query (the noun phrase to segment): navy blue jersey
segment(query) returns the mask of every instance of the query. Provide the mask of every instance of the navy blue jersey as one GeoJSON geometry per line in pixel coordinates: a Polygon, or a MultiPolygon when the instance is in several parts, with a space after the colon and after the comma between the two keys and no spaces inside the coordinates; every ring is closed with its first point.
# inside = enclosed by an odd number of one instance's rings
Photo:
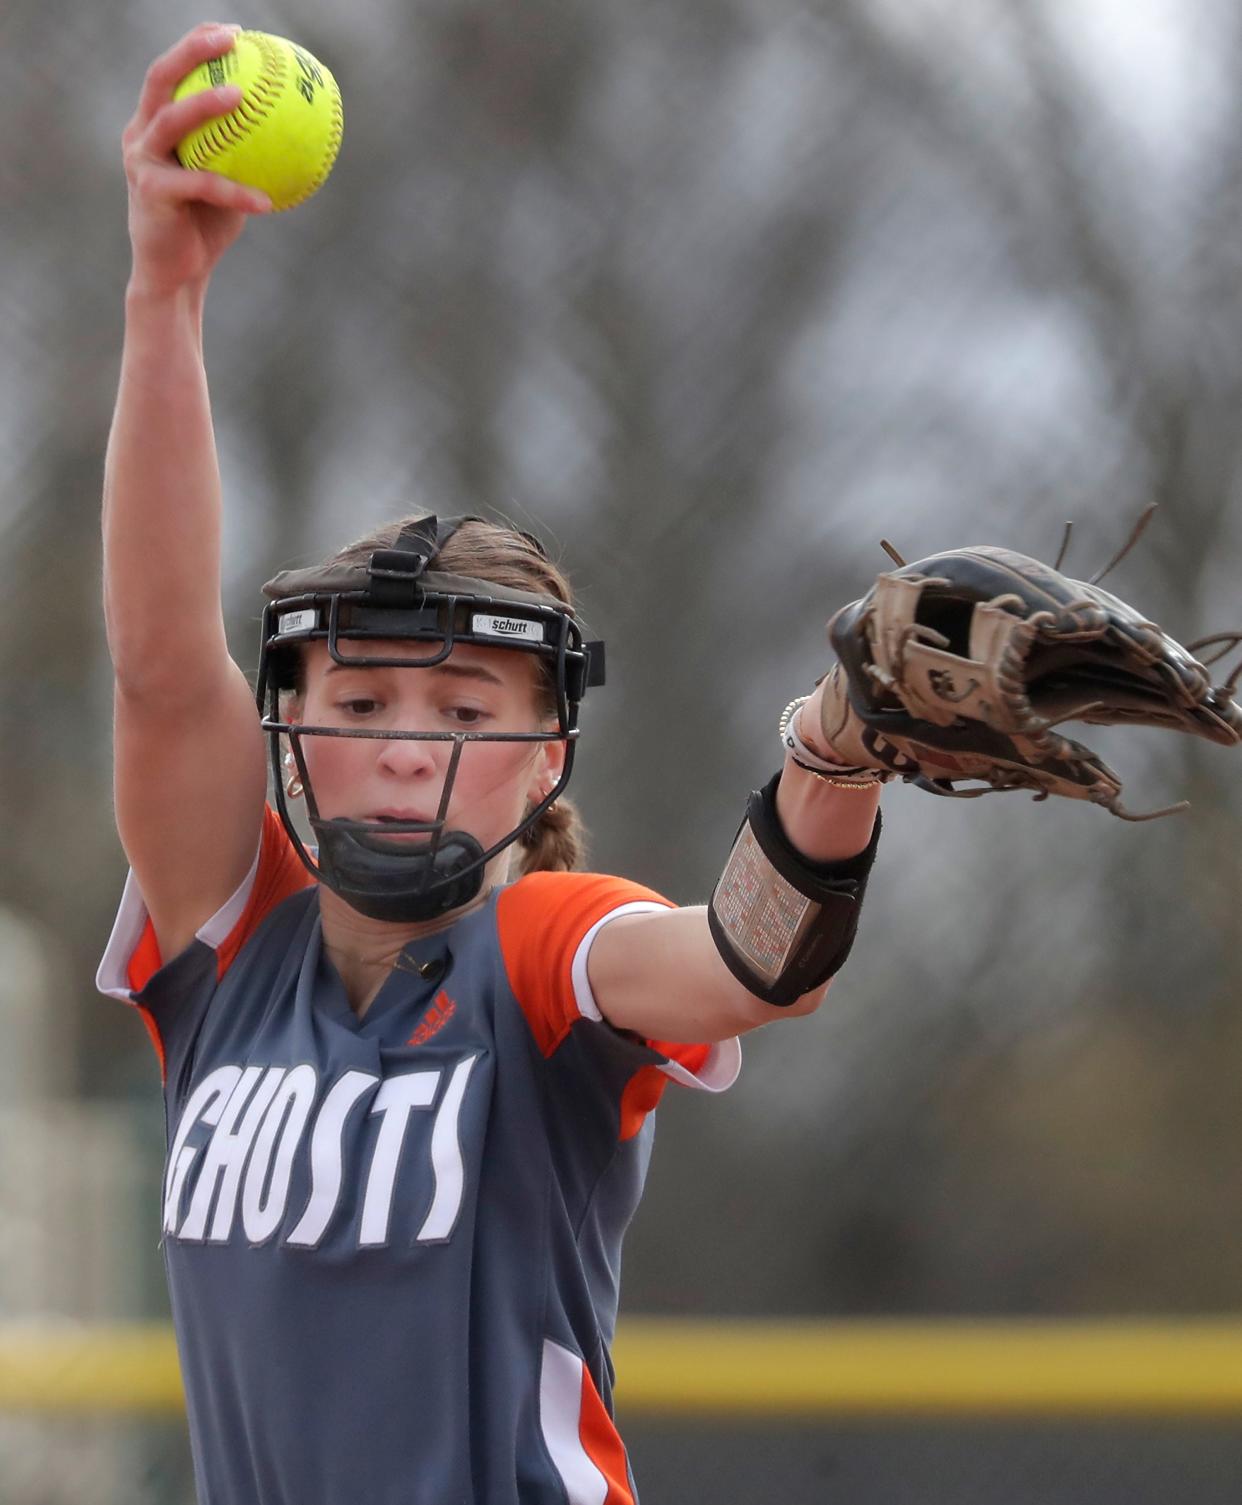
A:
{"type": "Polygon", "coordinates": [[[613,917],[667,902],[627,881],[590,874],[534,874],[504,888],[445,930],[410,944],[361,1019],[322,948],[318,895],[269,810],[259,856],[245,885],[181,954],[164,965],[132,877],[98,978],[100,988],[139,1007],[163,1060],[168,1149],[162,1211],[164,1249],[201,1505],[633,1505],[633,1478],[612,1418],[610,1344],[616,1319],[621,1239],[640,1196],[650,1152],[653,1109],[670,1078],[716,1092],[732,1083],[740,1061],[738,1045],[676,1045],[640,1039],[605,1024],[591,994],[586,962],[593,935],[613,917]]]}

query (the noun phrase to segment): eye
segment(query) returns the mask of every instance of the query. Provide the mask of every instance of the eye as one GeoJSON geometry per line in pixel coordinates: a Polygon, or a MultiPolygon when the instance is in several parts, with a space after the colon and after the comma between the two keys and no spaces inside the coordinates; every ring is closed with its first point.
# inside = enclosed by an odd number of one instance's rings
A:
{"type": "Polygon", "coordinates": [[[489,714],[476,706],[458,705],[447,708],[447,714],[461,725],[466,726],[474,726],[480,724],[489,714]]]}
{"type": "Polygon", "coordinates": [[[358,696],[348,698],[339,702],[340,709],[351,715],[364,716],[370,714],[379,708],[379,703],[375,698],[358,696]]]}

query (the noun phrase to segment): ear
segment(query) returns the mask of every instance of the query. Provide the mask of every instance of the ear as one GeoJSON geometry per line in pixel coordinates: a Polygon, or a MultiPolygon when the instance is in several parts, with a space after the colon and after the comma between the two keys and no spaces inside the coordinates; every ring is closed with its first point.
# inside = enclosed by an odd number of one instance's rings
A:
{"type": "Polygon", "coordinates": [[[283,721],[296,724],[302,722],[304,715],[304,692],[297,690],[286,690],[281,692],[278,704],[279,716],[283,721]]]}
{"type": "Polygon", "coordinates": [[[531,775],[527,791],[527,801],[533,805],[542,801],[559,780],[564,768],[567,743],[558,740],[535,744],[538,750],[537,755],[533,761],[531,775]]]}
{"type": "MultiPolygon", "coordinates": [[[[303,716],[303,699],[300,693],[293,691],[283,692],[278,708],[280,719],[287,723],[296,725],[301,723],[303,716]]],[[[286,791],[292,799],[301,794],[301,781],[297,777],[297,766],[290,738],[283,734],[280,739],[282,750],[281,761],[289,780],[296,780],[298,787],[297,795],[288,786],[286,791]]]]}

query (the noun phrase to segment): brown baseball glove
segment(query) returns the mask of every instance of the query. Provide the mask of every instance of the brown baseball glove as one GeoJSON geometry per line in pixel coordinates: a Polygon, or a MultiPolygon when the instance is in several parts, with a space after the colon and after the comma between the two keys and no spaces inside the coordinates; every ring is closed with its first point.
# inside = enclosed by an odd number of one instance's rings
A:
{"type": "Polygon", "coordinates": [[[870,592],[832,617],[828,632],[839,659],[822,687],[822,732],[845,763],[884,770],[933,793],[965,797],[1013,788],[1088,800],[1125,819],[1148,819],[1184,806],[1135,817],[1121,806],[1121,780],[1092,750],[1054,730],[1066,722],[1164,727],[1230,746],[1242,740],[1242,710],[1233,699],[1242,664],[1218,687],[1193,651],[1214,646],[1213,663],[1242,639],[1236,632],[1181,645],[1127,604],[1096,585],[1072,579],[1035,559],[999,547],[974,546],[941,553],[881,575],[870,592]],[[958,788],[970,780],[983,787],[958,788]]]}

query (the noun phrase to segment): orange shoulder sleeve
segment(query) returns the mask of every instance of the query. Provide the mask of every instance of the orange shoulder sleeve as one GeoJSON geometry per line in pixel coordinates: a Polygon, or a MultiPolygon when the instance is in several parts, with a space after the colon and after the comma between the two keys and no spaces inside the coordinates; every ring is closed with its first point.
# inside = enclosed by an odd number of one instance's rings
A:
{"type": "Polygon", "coordinates": [[[580,944],[594,925],[621,907],[631,904],[673,907],[665,897],[629,880],[599,874],[544,872],[527,875],[501,892],[497,909],[499,939],[508,980],[544,1056],[551,1055],[580,1016],[573,981],[573,963],[580,944]]]}

